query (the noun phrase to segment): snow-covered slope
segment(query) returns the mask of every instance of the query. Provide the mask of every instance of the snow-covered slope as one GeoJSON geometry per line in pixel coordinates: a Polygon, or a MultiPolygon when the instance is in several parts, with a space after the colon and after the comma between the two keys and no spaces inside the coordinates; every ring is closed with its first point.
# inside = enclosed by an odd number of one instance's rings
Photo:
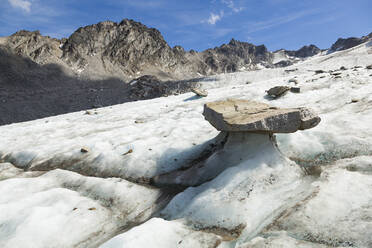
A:
{"type": "Polygon", "coordinates": [[[88,247],[116,248],[127,247],[209,247],[355,247],[372,247],[372,71],[365,68],[372,63],[372,42],[347,50],[314,57],[290,67],[220,75],[208,78],[201,84],[210,94],[205,98],[199,98],[190,93],[181,95],[123,104],[96,110],[96,114],[74,113],[0,127],[0,247],[88,247]],[[257,147],[254,155],[242,156],[241,161],[228,168],[212,180],[197,187],[169,190],[154,188],[148,184],[153,177],[188,166],[197,159],[212,145],[218,133],[202,116],[203,103],[229,98],[238,98],[265,102],[278,107],[310,107],[320,115],[322,122],[315,128],[301,132],[276,135],[280,151],[268,145],[257,147]],[[265,90],[277,85],[292,85],[287,81],[296,77],[301,93],[289,93],[275,100],[265,97],[265,90]],[[338,70],[342,65],[348,69],[338,70]],[[317,74],[315,70],[326,71],[317,74]]]}

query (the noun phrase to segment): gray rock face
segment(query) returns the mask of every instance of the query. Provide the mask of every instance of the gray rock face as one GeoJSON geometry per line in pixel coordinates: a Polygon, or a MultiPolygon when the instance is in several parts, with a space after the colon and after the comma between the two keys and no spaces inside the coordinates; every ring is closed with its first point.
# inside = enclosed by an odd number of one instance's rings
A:
{"type": "Polygon", "coordinates": [[[356,46],[368,41],[368,40],[372,39],[372,33],[369,34],[369,35],[361,37],[361,38],[354,37],[346,38],[340,38],[331,46],[330,51],[331,52],[339,51],[348,49],[356,46]]]}
{"type": "Polygon", "coordinates": [[[239,70],[243,66],[249,69],[255,69],[257,64],[260,63],[271,67],[272,63],[273,55],[267,49],[264,45],[256,46],[250,43],[242,42],[232,39],[229,43],[213,49],[209,49],[200,53],[200,55],[208,67],[208,70],[218,73],[234,72],[239,70]]]}
{"type": "Polygon", "coordinates": [[[269,89],[267,92],[268,95],[273,97],[275,98],[279,97],[283,95],[288,91],[290,90],[290,87],[284,86],[276,86],[274,87],[269,89]]]}
{"type": "Polygon", "coordinates": [[[170,81],[166,81],[164,82],[154,76],[149,75],[145,75],[133,80],[129,84],[129,98],[132,100],[140,100],[149,99],[166,96],[185,93],[191,91],[197,86],[198,82],[197,80],[170,81]]]}
{"type": "Polygon", "coordinates": [[[203,114],[206,120],[210,122],[217,130],[229,132],[254,132],[258,133],[262,132],[273,133],[290,133],[315,127],[322,120],[310,110],[303,108],[280,109],[275,107],[271,107],[267,104],[244,100],[235,100],[231,99],[226,101],[219,101],[205,104],[203,114]]]}
{"type": "Polygon", "coordinates": [[[59,59],[62,55],[62,51],[59,46],[61,42],[57,39],[52,38],[48,36],[42,36],[39,31],[34,31],[32,32],[24,30],[21,30],[10,36],[6,40],[5,45],[13,50],[15,54],[27,57],[39,64],[43,64],[54,63],[59,64],[64,63],[59,59]]]}
{"type": "Polygon", "coordinates": [[[286,51],[286,53],[287,55],[300,58],[304,58],[308,57],[313,56],[321,52],[321,49],[320,49],[316,46],[312,44],[311,45],[305,46],[296,51],[286,51]]]}

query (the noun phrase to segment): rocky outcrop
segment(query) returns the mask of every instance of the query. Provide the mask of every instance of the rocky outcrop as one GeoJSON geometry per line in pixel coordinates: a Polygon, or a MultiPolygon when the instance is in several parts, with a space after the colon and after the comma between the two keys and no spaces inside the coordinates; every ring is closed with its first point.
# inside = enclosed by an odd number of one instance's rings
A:
{"type": "Polygon", "coordinates": [[[305,46],[296,51],[286,51],[286,53],[287,55],[299,58],[304,58],[313,56],[320,53],[321,51],[321,49],[316,46],[312,44],[311,45],[305,46]]]}
{"type": "Polygon", "coordinates": [[[223,73],[230,72],[234,72],[239,70],[243,68],[248,69],[255,69],[257,64],[271,65],[273,56],[267,49],[264,45],[256,46],[250,43],[242,42],[233,39],[227,44],[223,44],[222,46],[207,50],[202,52],[201,56],[204,62],[212,72],[223,73]]]}
{"type": "Polygon", "coordinates": [[[55,63],[59,64],[64,63],[59,59],[62,55],[62,50],[60,49],[61,41],[57,39],[52,38],[48,36],[42,36],[39,31],[32,31],[21,30],[8,37],[7,38],[5,44],[14,51],[15,54],[27,57],[39,64],[44,64],[55,63]]]}
{"type": "Polygon", "coordinates": [[[372,33],[369,34],[369,35],[361,37],[361,38],[354,37],[346,38],[339,38],[331,47],[329,51],[332,52],[344,50],[354,47],[368,41],[368,40],[372,39],[372,33]]]}
{"type": "Polygon", "coordinates": [[[198,86],[197,80],[170,81],[162,81],[156,77],[149,75],[144,76],[140,77],[131,81],[128,86],[129,92],[129,96],[130,100],[143,100],[172,95],[175,95],[184,93],[189,92],[193,89],[198,86]]]}
{"type": "MultiPolygon", "coordinates": [[[[158,76],[163,73],[165,78],[180,77],[180,66],[182,65],[186,67],[190,66],[185,56],[185,52],[181,50],[173,49],[169,46],[162,36],[159,31],[153,28],[149,28],[142,24],[131,20],[124,19],[122,22],[118,23],[108,21],[80,28],[71,35],[62,47],[63,53],[63,59],[71,66],[83,71],[91,73],[93,72],[100,75],[109,73],[126,78],[136,75],[150,74],[158,76]]],[[[196,76],[196,71],[188,71],[196,76]]],[[[189,68],[185,68],[186,73],[189,68]]]]}

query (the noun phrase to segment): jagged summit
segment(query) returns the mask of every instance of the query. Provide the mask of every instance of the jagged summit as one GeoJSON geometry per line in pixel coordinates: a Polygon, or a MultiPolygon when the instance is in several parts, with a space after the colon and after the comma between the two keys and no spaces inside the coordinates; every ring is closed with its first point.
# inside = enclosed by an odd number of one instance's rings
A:
{"type": "Polygon", "coordinates": [[[370,35],[363,36],[360,38],[355,37],[345,38],[339,38],[331,47],[329,51],[332,52],[336,51],[345,50],[356,46],[368,41],[368,40],[372,39],[372,33],[368,34],[370,35]]]}

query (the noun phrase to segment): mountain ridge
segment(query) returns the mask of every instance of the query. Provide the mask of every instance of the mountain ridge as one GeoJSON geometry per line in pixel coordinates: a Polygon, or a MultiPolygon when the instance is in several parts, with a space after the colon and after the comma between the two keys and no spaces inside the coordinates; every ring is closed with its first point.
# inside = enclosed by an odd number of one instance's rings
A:
{"type": "MultiPolygon", "coordinates": [[[[120,22],[105,21],[79,28],[67,38],[58,39],[41,35],[39,31],[31,31],[21,30],[5,38],[2,44],[9,47],[19,55],[25,56],[40,64],[55,63],[63,66],[65,70],[82,77],[93,79],[100,79],[110,76],[118,77],[128,82],[134,78],[149,74],[164,80],[192,78],[242,70],[253,70],[262,67],[275,67],[283,65],[273,63],[274,52],[270,52],[265,45],[258,45],[233,39],[227,44],[197,52],[193,50],[187,51],[180,46],[170,47],[158,29],[148,27],[133,20],[125,19],[120,22]]],[[[294,51],[285,50],[288,57],[303,59],[321,52],[319,48],[314,45],[309,45],[294,51]]],[[[286,59],[293,62],[290,58],[286,59]]]]}
{"type": "MultiPolygon", "coordinates": [[[[158,29],[150,28],[143,24],[129,19],[124,19],[120,22],[106,21],[78,28],[67,38],[58,39],[41,35],[39,31],[31,31],[21,30],[5,38],[0,44],[13,50],[16,54],[28,57],[35,62],[41,64],[54,63],[62,66],[68,74],[93,80],[102,79],[112,76],[117,77],[127,82],[134,78],[146,75],[152,75],[164,80],[178,80],[246,70],[253,70],[265,67],[269,68],[286,66],[320,53],[323,51],[313,44],[304,46],[297,50],[284,50],[285,58],[279,63],[274,63],[274,57],[278,51],[270,52],[265,45],[255,45],[251,43],[236,40],[232,38],[229,43],[199,52],[193,50],[187,51],[181,46],[170,47],[158,29]]],[[[372,37],[372,33],[361,38],[339,38],[328,51],[344,50],[364,42],[372,37]]]]}

